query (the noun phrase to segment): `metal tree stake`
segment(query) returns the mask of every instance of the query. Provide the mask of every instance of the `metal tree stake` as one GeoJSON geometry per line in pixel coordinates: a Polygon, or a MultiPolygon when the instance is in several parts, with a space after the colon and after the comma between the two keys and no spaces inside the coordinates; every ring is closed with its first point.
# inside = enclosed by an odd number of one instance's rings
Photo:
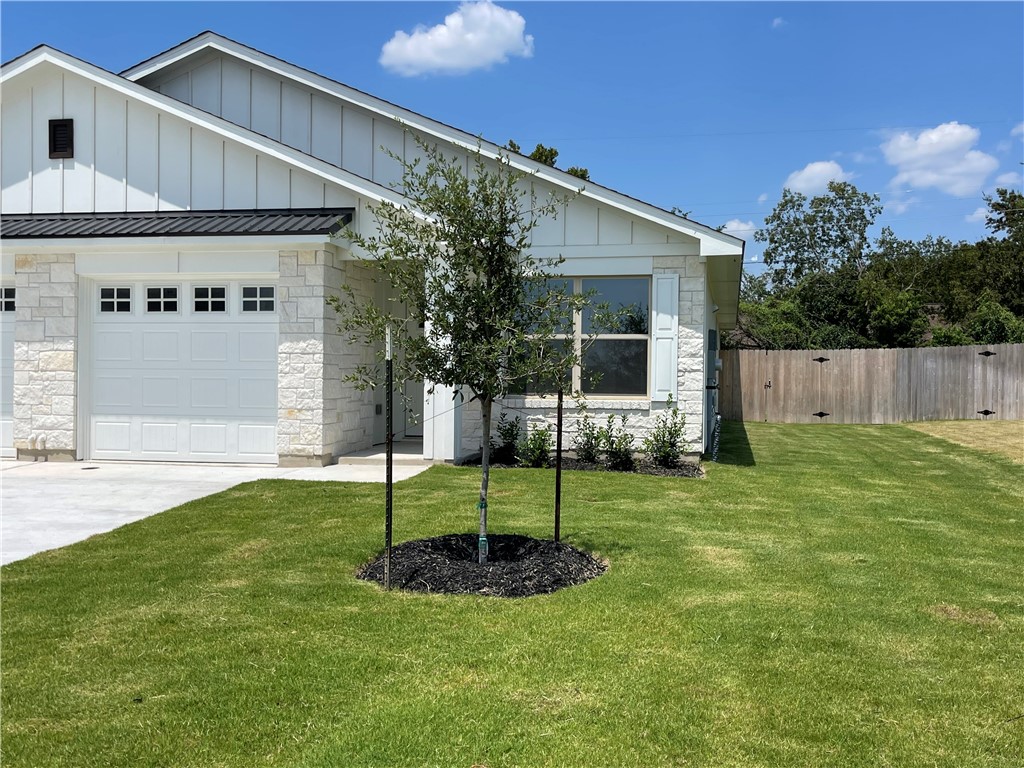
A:
{"type": "Polygon", "coordinates": [[[563,389],[560,387],[558,391],[557,410],[556,460],[555,489],[555,517],[554,538],[555,542],[560,542],[560,512],[561,490],[562,452],[563,412],[563,389]]]}
{"type": "Polygon", "coordinates": [[[386,336],[386,463],[386,505],[384,582],[386,591],[391,589],[390,575],[392,549],[393,469],[393,430],[392,426],[393,400],[393,372],[391,328],[388,326],[386,336]]]}

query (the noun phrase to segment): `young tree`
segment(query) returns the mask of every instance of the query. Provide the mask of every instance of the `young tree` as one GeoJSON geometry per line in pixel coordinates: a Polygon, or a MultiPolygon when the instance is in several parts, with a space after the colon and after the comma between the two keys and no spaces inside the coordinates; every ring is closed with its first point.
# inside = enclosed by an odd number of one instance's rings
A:
{"type": "MultiPolygon", "coordinates": [[[[404,204],[382,203],[371,208],[377,226],[374,234],[347,233],[379,270],[381,279],[395,288],[395,300],[384,308],[360,296],[348,285],[330,301],[338,314],[339,331],[378,348],[388,327],[392,327],[397,379],[425,380],[431,389],[437,385],[468,388],[481,410],[483,433],[479,499],[480,563],[486,562],[492,405],[525,380],[562,381],[580,358],[577,347],[554,342],[553,335],[572,327],[572,314],[583,309],[587,297],[572,294],[564,281],[553,280],[561,260],[538,260],[529,255],[530,234],[543,216],[555,216],[569,198],[553,196],[538,200],[527,175],[514,170],[505,155],[489,161],[478,149],[460,160],[416,138],[424,157],[409,163],[401,160],[404,204]],[[409,333],[422,325],[423,333],[409,333]]],[[[359,366],[349,378],[366,387],[378,381],[376,363],[359,366]]]]}

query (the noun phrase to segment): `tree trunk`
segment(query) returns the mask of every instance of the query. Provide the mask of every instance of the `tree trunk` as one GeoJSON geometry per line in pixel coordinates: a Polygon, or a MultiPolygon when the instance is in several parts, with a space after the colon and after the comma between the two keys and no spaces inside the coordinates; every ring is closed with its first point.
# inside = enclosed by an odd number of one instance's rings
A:
{"type": "Polygon", "coordinates": [[[480,397],[482,416],[482,436],[483,434],[481,465],[482,472],[479,502],[479,510],[480,514],[478,548],[479,552],[478,563],[486,564],[488,557],[487,530],[487,501],[490,465],[490,439],[493,401],[490,396],[480,397]]]}

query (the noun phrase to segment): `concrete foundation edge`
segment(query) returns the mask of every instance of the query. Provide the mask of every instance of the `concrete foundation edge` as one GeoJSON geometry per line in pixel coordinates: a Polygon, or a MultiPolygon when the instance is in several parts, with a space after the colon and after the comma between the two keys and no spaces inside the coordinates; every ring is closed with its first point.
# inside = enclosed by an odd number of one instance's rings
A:
{"type": "Polygon", "coordinates": [[[50,461],[73,462],[77,460],[75,452],[71,450],[51,449],[25,449],[17,448],[17,460],[22,461],[50,461]]]}

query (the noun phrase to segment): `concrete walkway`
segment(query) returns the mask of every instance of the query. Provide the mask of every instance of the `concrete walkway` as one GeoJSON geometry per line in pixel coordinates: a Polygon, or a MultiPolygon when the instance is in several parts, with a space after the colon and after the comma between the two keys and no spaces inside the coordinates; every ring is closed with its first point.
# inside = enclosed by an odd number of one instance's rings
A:
{"type": "MultiPolygon", "coordinates": [[[[380,464],[338,464],[325,467],[295,468],[108,462],[30,462],[2,460],[0,464],[0,564],[5,564],[47,550],[64,546],[205,496],[219,492],[240,483],[266,478],[318,481],[384,482],[386,468],[380,464]]],[[[415,465],[395,465],[394,481],[407,479],[427,469],[429,465],[421,462],[415,465]]]]}

